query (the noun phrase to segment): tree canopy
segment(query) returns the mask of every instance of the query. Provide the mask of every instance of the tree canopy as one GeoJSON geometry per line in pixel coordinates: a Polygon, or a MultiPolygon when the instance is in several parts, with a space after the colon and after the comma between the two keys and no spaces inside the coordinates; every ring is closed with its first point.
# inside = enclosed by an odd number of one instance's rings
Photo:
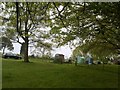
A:
{"type": "Polygon", "coordinates": [[[78,2],[73,2],[75,3],[69,2],[31,2],[33,3],[27,2],[18,2],[14,3],[8,2],[4,3],[6,7],[5,9],[5,13],[9,16],[7,19],[8,22],[6,23],[7,27],[7,31],[11,32],[14,37],[15,35],[15,40],[16,38],[19,43],[19,39],[22,38],[25,44],[25,49],[24,47],[25,53],[24,52],[25,57],[24,60],[28,61],[28,47],[30,42],[34,41],[39,42],[37,45],[42,46],[40,45],[44,45],[40,43],[44,43],[46,42],[41,42],[39,41],[44,41],[38,38],[38,37],[46,39],[47,38],[52,38],[52,41],[60,46],[67,44],[72,45],[78,48],[84,52],[85,53],[89,52],[95,55],[100,56],[108,56],[114,54],[119,54],[120,52],[120,15],[120,10],[119,12],[120,6],[120,2],[115,2],[117,3],[111,2],[78,2]],[[42,28],[49,27],[50,27],[50,34],[41,32],[40,28],[44,27],[42,28]],[[37,32],[39,34],[37,34],[33,32],[37,32]]]}
{"type": "Polygon", "coordinates": [[[0,45],[0,51],[2,48],[3,52],[2,54],[6,53],[5,52],[5,49],[12,50],[14,49],[13,45],[9,38],[8,38],[4,36],[0,37],[0,42],[1,40],[0,45]]]}
{"type": "MultiPolygon", "coordinates": [[[[67,4],[64,11],[63,10],[59,10],[55,4],[56,10],[56,17],[54,20],[55,25],[53,26],[51,31],[54,36],[57,37],[56,40],[57,42],[60,41],[59,45],[63,45],[69,42],[73,43],[73,40],[78,40],[79,43],[76,45],[80,47],[79,49],[84,50],[82,51],[86,53],[89,52],[98,56],[108,56],[112,54],[119,54],[120,52],[120,30],[119,25],[120,19],[119,12],[120,4],[118,1],[117,3],[111,2],[103,2],[105,3],[99,2],[95,2],[97,3],[92,2],[90,3],[71,3],[67,4]],[[62,28],[66,29],[63,32],[62,28]],[[56,24],[57,22],[57,26],[56,24]],[[59,19],[56,19],[57,18],[59,19]]],[[[78,49],[77,47],[76,49],[78,49]]]]}

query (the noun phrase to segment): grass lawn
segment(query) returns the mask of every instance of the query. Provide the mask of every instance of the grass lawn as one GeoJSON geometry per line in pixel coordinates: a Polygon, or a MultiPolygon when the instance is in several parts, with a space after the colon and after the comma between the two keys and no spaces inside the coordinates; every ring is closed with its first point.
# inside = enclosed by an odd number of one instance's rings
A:
{"type": "Polygon", "coordinates": [[[116,65],[106,65],[103,71],[102,66],[102,65],[87,66],[87,65],[80,66],[76,66],[73,64],[56,64],[44,61],[37,59],[32,59],[31,62],[33,63],[25,63],[21,61],[6,59],[5,61],[3,58],[2,65],[2,75],[3,82],[2,84],[3,88],[117,88],[118,86],[118,66],[116,65]]]}

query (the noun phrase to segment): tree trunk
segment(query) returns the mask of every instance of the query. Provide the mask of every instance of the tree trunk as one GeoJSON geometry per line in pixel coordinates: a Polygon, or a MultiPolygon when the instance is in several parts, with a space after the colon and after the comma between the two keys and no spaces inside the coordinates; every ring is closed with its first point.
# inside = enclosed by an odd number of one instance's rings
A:
{"type": "Polygon", "coordinates": [[[104,71],[104,60],[103,63],[103,68],[102,68],[104,71]]]}
{"type": "Polygon", "coordinates": [[[28,53],[28,45],[29,41],[28,38],[29,38],[28,34],[27,23],[28,25],[28,20],[26,20],[25,23],[25,41],[24,39],[25,43],[25,47],[24,50],[25,48],[24,57],[24,62],[29,62],[28,53]]]}
{"type": "Polygon", "coordinates": [[[20,54],[23,58],[24,56],[25,48],[25,44],[24,41],[21,45],[20,54]]]}
{"type": "Polygon", "coordinates": [[[6,46],[4,48],[3,46],[3,50],[2,57],[4,55],[6,46]]]}
{"type": "Polygon", "coordinates": [[[28,38],[26,36],[25,41],[25,46],[24,50],[25,48],[24,57],[24,62],[29,62],[28,53],[28,38]]]}
{"type": "MultiPolygon", "coordinates": [[[[19,12],[20,14],[19,9],[19,4],[20,3],[16,2],[16,12],[17,16],[16,14],[17,21],[16,19],[17,26],[16,27],[17,31],[21,37],[22,37],[25,42],[23,43],[25,44],[23,48],[24,50],[23,49],[24,53],[24,62],[29,62],[28,55],[28,44],[29,42],[28,37],[29,39],[28,33],[29,31],[27,27],[28,23],[28,19],[27,15],[28,15],[27,11],[25,12],[26,16],[25,23],[25,37],[23,37],[23,35],[21,31],[19,29],[19,25],[18,27],[19,23],[21,23],[19,20],[19,12]]],[[[20,29],[21,29],[21,28],[20,27],[20,29]]]]}

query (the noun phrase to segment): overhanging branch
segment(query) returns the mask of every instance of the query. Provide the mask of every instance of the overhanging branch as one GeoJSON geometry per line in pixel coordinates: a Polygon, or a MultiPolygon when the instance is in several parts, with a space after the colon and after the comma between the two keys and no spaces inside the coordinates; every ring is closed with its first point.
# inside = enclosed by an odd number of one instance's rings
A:
{"type": "Polygon", "coordinates": [[[57,10],[58,12],[58,14],[60,18],[59,18],[61,21],[64,27],[69,31],[69,30],[64,23],[63,19],[62,18],[61,12],[68,6],[69,2],[65,5],[61,11],[59,11],[59,10],[55,3],[53,1],[53,4],[57,10]]]}

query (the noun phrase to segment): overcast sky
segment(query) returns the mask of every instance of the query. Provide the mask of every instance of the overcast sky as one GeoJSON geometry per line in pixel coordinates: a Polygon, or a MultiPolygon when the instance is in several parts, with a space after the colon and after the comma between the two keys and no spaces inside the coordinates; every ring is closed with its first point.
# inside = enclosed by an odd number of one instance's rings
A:
{"type": "MultiPolygon", "coordinates": [[[[70,46],[63,46],[59,48],[57,48],[53,51],[52,52],[53,57],[54,55],[59,53],[60,54],[64,54],[65,56],[65,58],[69,58],[71,56],[72,52],[72,50],[68,47],[70,46]]],[[[17,43],[15,43],[13,44],[14,48],[13,53],[15,53],[19,54],[20,53],[20,49],[21,45],[17,43]]],[[[29,55],[30,55],[32,50],[29,48],[29,55]]],[[[8,52],[10,51],[5,50],[8,52]]]]}

